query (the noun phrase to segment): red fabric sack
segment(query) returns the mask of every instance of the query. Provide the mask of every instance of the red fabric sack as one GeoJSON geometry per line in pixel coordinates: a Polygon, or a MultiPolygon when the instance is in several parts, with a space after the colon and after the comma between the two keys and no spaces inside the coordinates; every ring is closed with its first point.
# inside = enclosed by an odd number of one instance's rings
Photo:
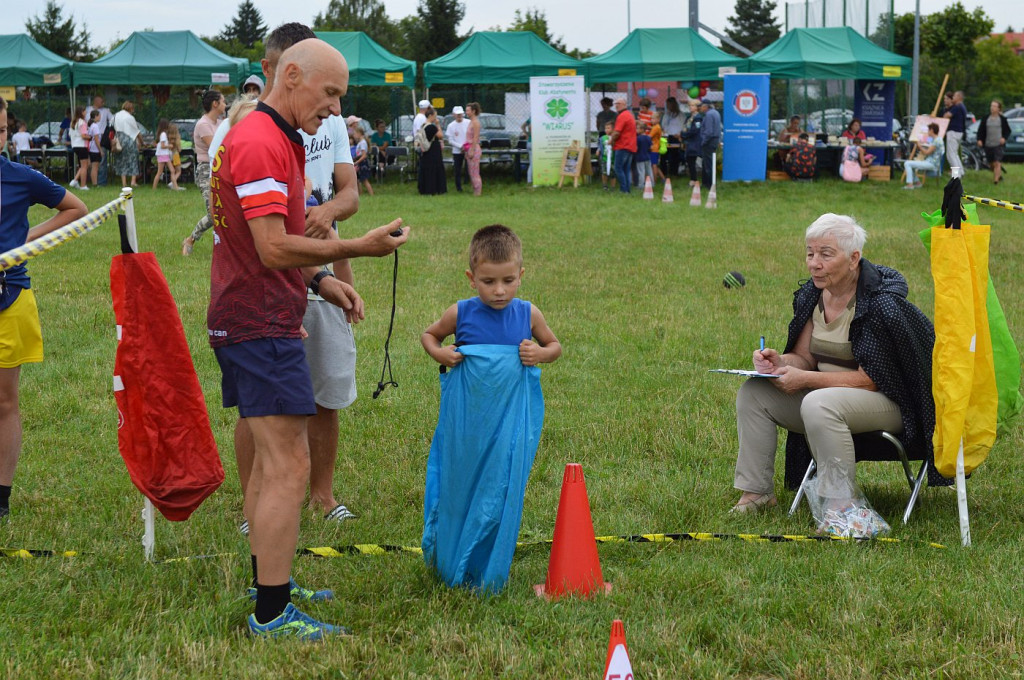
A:
{"type": "Polygon", "coordinates": [[[110,275],[113,305],[119,338],[114,369],[114,389],[118,412],[118,444],[132,482],[169,521],[184,521],[224,481],[224,473],[211,429],[205,402],[189,351],[176,305],[153,253],[117,255],[113,258],[110,275]]]}

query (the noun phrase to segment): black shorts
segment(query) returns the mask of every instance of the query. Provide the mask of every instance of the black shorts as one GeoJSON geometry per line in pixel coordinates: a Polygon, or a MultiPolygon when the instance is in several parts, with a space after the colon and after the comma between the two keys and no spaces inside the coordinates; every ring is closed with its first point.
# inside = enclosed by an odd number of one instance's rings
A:
{"type": "Polygon", "coordinates": [[[999,146],[993,147],[985,146],[984,149],[986,159],[988,163],[998,162],[1002,162],[1004,155],[1004,146],[999,146]]]}
{"type": "Polygon", "coordinates": [[[371,173],[369,165],[365,161],[356,165],[356,173],[358,181],[366,181],[370,179],[371,173]]]}
{"type": "Polygon", "coordinates": [[[93,152],[89,151],[89,159],[91,163],[100,163],[102,159],[102,154],[98,152],[93,152]]]}
{"type": "Polygon", "coordinates": [[[87,147],[73,147],[73,151],[78,162],[89,160],[89,152],[87,147]]]}

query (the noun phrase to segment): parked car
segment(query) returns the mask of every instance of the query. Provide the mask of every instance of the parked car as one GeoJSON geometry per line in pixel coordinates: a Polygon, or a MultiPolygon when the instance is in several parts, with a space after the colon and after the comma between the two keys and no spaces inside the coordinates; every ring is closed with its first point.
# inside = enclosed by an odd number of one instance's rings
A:
{"type": "Polygon", "coordinates": [[[51,121],[43,123],[35,128],[31,135],[33,144],[37,147],[48,146],[52,146],[58,143],[61,121],[51,121]]]}
{"type": "MultiPolygon", "coordinates": [[[[1008,120],[1011,130],[1011,135],[1006,141],[1004,159],[1008,161],[1024,161],[1024,117],[1017,117],[1008,120]]],[[[979,121],[974,123],[967,128],[964,141],[966,145],[973,147],[977,145],[977,131],[979,126],[984,121],[979,121]]]]}
{"type": "Polygon", "coordinates": [[[194,128],[199,119],[195,118],[180,118],[169,121],[178,127],[181,140],[182,149],[188,149],[193,147],[194,139],[194,128]]]}
{"type": "Polygon", "coordinates": [[[1020,118],[1024,119],[1024,107],[1016,107],[1008,110],[1003,113],[1009,119],[1020,118]]]}
{"type": "Polygon", "coordinates": [[[408,114],[400,116],[394,121],[390,127],[391,133],[396,139],[397,143],[404,145],[412,143],[412,127],[414,116],[408,114]]]}
{"type": "MultiPolygon", "coordinates": [[[[480,139],[490,142],[496,139],[509,140],[510,146],[515,147],[519,137],[519,131],[515,131],[507,129],[506,117],[502,114],[490,113],[482,113],[479,115],[481,126],[480,139]]],[[[441,122],[441,126],[442,130],[446,129],[448,124],[454,120],[454,115],[450,114],[444,116],[441,122]]]]}
{"type": "MultiPolygon", "coordinates": [[[[802,127],[807,130],[809,121],[814,132],[824,132],[829,135],[840,136],[854,116],[854,111],[847,109],[825,109],[827,110],[812,112],[807,115],[807,120],[801,120],[802,127]],[[822,121],[824,117],[824,131],[822,127],[822,121]]],[[[788,119],[775,119],[770,122],[770,134],[773,139],[777,138],[779,133],[789,124],[788,119]]],[[[892,122],[892,131],[895,136],[903,127],[900,121],[894,118],[892,122]]]]}

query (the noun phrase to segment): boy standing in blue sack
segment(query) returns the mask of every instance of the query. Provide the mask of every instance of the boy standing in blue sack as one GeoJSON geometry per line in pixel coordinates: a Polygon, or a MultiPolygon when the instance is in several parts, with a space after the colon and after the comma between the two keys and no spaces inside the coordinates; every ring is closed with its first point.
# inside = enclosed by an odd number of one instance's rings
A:
{"type": "Polygon", "coordinates": [[[499,592],[507,581],[521,521],[526,483],[539,442],[543,419],[543,401],[538,364],[554,362],[563,349],[538,308],[515,297],[524,273],[521,240],[507,226],[491,225],[476,232],[470,244],[470,269],[465,272],[478,296],[454,304],[420,336],[424,348],[434,360],[452,370],[441,374],[441,407],[427,465],[423,541],[424,559],[449,586],[469,585],[487,592],[499,592]],[[454,334],[455,345],[442,346],[443,340],[454,334]]]}

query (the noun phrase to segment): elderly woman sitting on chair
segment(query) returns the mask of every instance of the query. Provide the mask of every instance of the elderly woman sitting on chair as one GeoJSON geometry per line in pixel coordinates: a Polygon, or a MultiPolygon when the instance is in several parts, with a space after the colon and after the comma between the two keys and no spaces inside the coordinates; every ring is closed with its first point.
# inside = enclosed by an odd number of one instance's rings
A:
{"type": "Polygon", "coordinates": [[[931,356],[935,333],[931,321],[907,299],[908,285],[899,271],[872,263],[862,257],[867,232],[850,217],[828,213],[820,217],[805,231],[806,263],[811,277],[794,294],[794,312],[784,353],[768,348],[753,351],[754,369],[777,378],[751,378],[741,386],[736,401],[739,448],[734,487],[744,492],[732,512],[754,512],[776,505],[773,482],[774,461],[777,444],[777,425],[804,436],[823,480],[818,493],[838,505],[852,499],[855,462],[852,434],[883,429],[897,435],[909,447],[930,449],[934,422],[934,406],[931,391],[931,356]]]}

